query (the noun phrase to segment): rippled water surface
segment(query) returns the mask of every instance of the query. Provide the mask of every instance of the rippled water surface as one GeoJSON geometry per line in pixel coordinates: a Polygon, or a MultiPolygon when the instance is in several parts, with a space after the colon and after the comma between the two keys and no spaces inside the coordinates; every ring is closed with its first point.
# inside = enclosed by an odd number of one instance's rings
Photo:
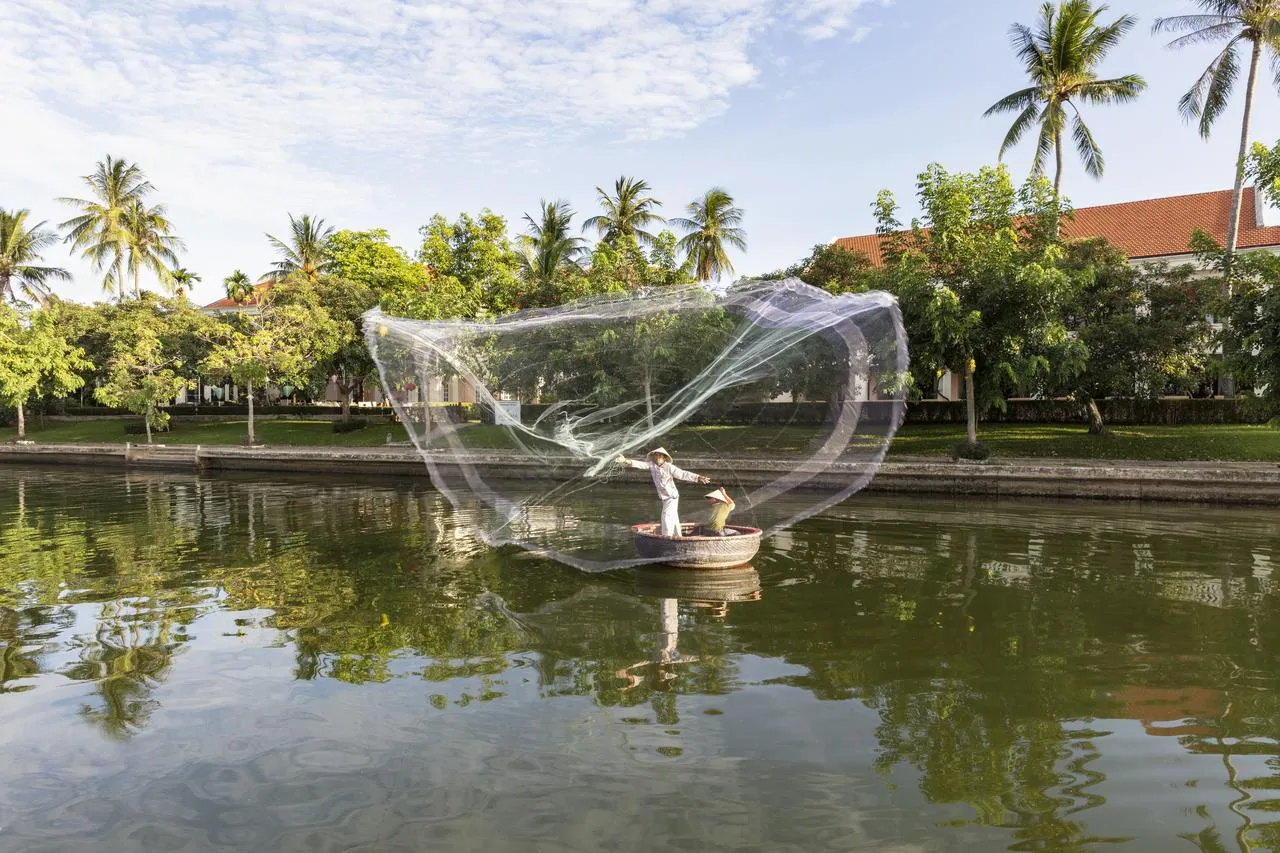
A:
{"type": "MultiPolygon", "coordinates": [[[[751,571],[701,581],[659,570],[588,575],[522,554],[487,550],[432,491],[414,483],[190,478],[77,470],[0,468],[0,852],[23,851],[775,850],[1263,850],[1280,843],[1280,605],[1272,576],[1279,527],[1271,510],[860,498],[767,543],[751,571]]],[[[652,498],[640,491],[617,496],[647,513],[652,498]]]]}

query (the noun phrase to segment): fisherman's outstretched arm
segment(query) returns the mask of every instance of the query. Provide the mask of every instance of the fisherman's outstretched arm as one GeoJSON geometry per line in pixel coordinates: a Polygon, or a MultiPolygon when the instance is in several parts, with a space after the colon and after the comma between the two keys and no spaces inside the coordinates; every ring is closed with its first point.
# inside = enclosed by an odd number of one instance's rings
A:
{"type": "Polygon", "coordinates": [[[668,466],[674,478],[683,482],[707,484],[710,483],[710,478],[685,471],[679,468],[672,463],[668,466]]]}
{"type": "Polygon", "coordinates": [[[615,460],[617,464],[634,469],[641,470],[648,470],[649,466],[646,461],[629,459],[620,454],[615,460]]]}

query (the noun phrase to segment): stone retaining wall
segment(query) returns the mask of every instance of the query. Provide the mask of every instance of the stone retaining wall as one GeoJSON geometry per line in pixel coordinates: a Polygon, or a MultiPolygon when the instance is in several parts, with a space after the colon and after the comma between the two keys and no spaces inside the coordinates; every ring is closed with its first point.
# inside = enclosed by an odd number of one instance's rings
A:
{"type": "MultiPolygon", "coordinates": [[[[882,464],[866,491],[964,496],[1072,498],[1205,502],[1280,506],[1280,467],[1272,463],[1171,463],[1001,460],[984,463],[968,463],[929,458],[895,458],[882,464]]],[[[0,464],[65,464],[198,472],[277,472],[332,476],[336,474],[408,477],[427,477],[427,466],[412,447],[339,448],[327,447],[278,447],[12,444],[0,445],[0,464]]],[[[566,458],[563,467],[506,453],[477,453],[465,457],[484,475],[495,478],[563,480],[576,475],[579,467],[566,458]]],[[[795,470],[795,464],[743,458],[726,467],[711,460],[687,458],[681,464],[712,477],[748,486],[768,482],[781,472],[795,470]]],[[[819,488],[841,487],[864,468],[863,463],[844,463],[814,477],[812,485],[819,488]]],[[[462,460],[447,452],[434,457],[440,466],[455,466],[462,460]]]]}

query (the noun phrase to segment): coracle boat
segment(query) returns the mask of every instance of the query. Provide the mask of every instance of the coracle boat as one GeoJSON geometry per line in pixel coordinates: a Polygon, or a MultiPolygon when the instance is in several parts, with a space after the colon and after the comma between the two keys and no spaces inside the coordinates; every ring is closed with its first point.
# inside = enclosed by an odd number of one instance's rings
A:
{"type": "Polygon", "coordinates": [[[724,530],[733,532],[726,535],[699,535],[700,526],[691,524],[682,525],[682,536],[678,539],[659,534],[659,524],[645,523],[631,526],[636,548],[639,557],[679,568],[694,569],[720,569],[736,567],[749,563],[759,550],[762,530],[754,527],[726,525],[724,530]]]}

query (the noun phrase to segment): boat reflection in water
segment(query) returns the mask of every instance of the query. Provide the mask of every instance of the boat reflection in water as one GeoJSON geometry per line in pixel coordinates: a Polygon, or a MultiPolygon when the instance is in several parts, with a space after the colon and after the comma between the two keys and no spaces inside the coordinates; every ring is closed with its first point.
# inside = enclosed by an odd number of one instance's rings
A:
{"type": "Polygon", "coordinates": [[[679,621],[679,604],[682,600],[695,607],[708,608],[716,618],[725,618],[731,603],[758,601],[762,595],[759,574],[750,565],[729,569],[709,570],[705,569],[643,568],[635,570],[635,588],[638,595],[659,598],[659,640],[651,660],[640,661],[616,671],[617,677],[625,682],[624,692],[637,687],[647,675],[652,677],[652,687],[658,690],[676,677],[675,666],[698,661],[698,656],[681,655],[678,649],[679,621]]]}

